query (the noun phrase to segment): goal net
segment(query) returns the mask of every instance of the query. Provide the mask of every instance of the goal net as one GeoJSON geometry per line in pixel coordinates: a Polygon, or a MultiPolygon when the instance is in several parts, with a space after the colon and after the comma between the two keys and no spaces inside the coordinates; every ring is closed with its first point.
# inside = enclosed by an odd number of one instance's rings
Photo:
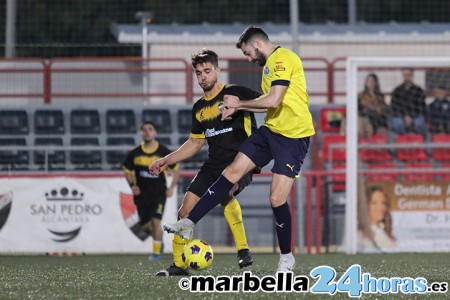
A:
{"type": "Polygon", "coordinates": [[[345,248],[347,253],[367,252],[419,252],[450,251],[450,102],[448,102],[450,89],[450,57],[352,57],[347,59],[346,65],[347,95],[345,140],[346,198],[345,231],[345,248]]]}

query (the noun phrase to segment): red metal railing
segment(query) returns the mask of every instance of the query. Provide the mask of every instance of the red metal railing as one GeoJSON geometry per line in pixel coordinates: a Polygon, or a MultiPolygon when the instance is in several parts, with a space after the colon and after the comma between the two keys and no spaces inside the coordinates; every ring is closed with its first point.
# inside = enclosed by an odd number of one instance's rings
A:
{"type": "MultiPolygon", "coordinates": [[[[114,57],[106,58],[89,57],[85,58],[55,58],[46,60],[28,58],[0,59],[0,75],[4,81],[6,75],[12,74],[11,78],[12,84],[7,86],[18,86],[20,90],[25,90],[25,92],[0,92],[0,98],[22,98],[26,97],[43,99],[44,103],[51,103],[54,98],[67,98],[74,97],[83,98],[120,97],[139,98],[162,97],[166,98],[175,97],[184,98],[186,103],[192,103],[194,96],[200,95],[193,92],[196,85],[190,63],[182,58],[151,58],[144,60],[139,57],[114,57]],[[170,73],[184,77],[182,84],[185,90],[176,92],[167,91],[159,92],[142,91],[138,92],[108,92],[91,92],[83,90],[64,92],[55,92],[54,76],[62,74],[93,74],[134,73],[139,74],[170,73]],[[37,86],[42,86],[42,90],[36,91],[29,91],[23,79],[14,78],[18,74],[42,74],[42,82],[37,86]],[[121,63],[132,63],[136,66],[111,67],[107,64],[121,63]],[[159,67],[149,67],[154,63],[165,64],[159,67]],[[76,66],[83,63],[92,65],[85,67],[76,66]],[[104,64],[104,66],[95,66],[95,64],[104,64]],[[28,66],[34,63],[38,66],[28,66]],[[169,64],[179,64],[173,67],[169,64]]],[[[342,97],[346,95],[342,85],[336,86],[336,78],[345,72],[345,57],[339,57],[330,61],[321,57],[302,57],[303,66],[306,73],[320,72],[324,82],[316,85],[320,90],[308,90],[309,96],[324,97],[328,103],[333,103],[337,97],[342,97]]],[[[222,68],[223,72],[235,72],[258,73],[262,70],[255,65],[239,67],[235,66],[222,68]]],[[[399,70],[399,67],[377,67],[375,68],[361,68],[365,71],[379,70],[384,71],[399,70]]],[[[229,58],[220,59],[226,61],[247,61],[243,58],[229,58]]],[[[429,70],[430,68],[416,68],[420,70],[429,70]]],[[[435,70],[440,68],[431,68],[435,70]]]]}
{"type": "MultiPolygon", "coordinates": [[[[27,58],[7,59],[0,59],[0,76],[6,76],[11,75],[11,85],[27,91],[22,93],[17,91],[7,92],[0,92],[0,98],[21,98],[26,97],[43,99],[44,103],[49,104],[56,98],[68,98],[72,97],[81,98],[116,98],[121,97],[136,98],[165,97],[163,98],[178,97],[184,98],[187,103],[192,102],[195,95],[194,88],[196,84],[191,66],[184,58],[151,58],[144,60],[139,57],[115,57],[105,58],[70,58],[36,59],[27,58]],[[64,88],[69,89],[63,92],[54,77],[61,75],[88,74],[114,74],[118,73],[141,74],[164,73],[170,73],[184,76],[184,82],[181,82],[184,89],[177,92],[165,91],[161,92],[139,91],[124,92],[120,91],[91,91],[83,89],[79,89],[69,80],[63,83],[64,88]],[[37,73],[42,75],[41,89],[34,91],[28,91],[26,80],[17,80],[16,74],[35,74],[37,73]],[[136,64],[133,66],[113,66],[118,63],[136,64]],[[159,67],[149,67],[153,64],[165,64],[159,67]],[[35,63],[39,66],[26,66],[35,63]],[[80,64],[87,64],[87,66],[80,67],[80,64]]],[[[328,83],[323,90],[309,91],[310,96],[326,96],[328,103],[333,101],[334,92],[332,88],[333,70],[332,66],[325,58],[317,57],[304,57],[303,60],[305,72],[320,72],[328,83]]],[[[233,67],[221,68],[225,72],[239,72],[258,73],[262,70],[257,66],[251,65],[247,67],[233,67]]],[[[243,58],[223,58],[221,60],[247,61],[243,58]]],[[[37,78],[32,78],[28,84],[35,87],[37,78]]],[[[101,80],[98,80],[97,84],[101,84],[101,80]]]]}
{"type": "Polygon", "coordinates": [[[144,59],[136,57],[123,57],[121,58],[114,57],[110,58],[56,58],[48,61],[49,71],[49,77],[51,78],[53,74],[94,73],[145,73],[149,74],[153,72],[157,73],[161,72],[168,73],[179,73],[184,74],[185,78],[184,84],[185,88],[184,92],[167,92],[161,93],[145,91],[139,92],[87,92],[83,91],[77,92],[60,92],[58,93],[52,92],[51,88],[45,91],[45,95],[46,103],[50,103],[47,99],[55,97],[75,97],[84,98],[107,97],[173,97],[185,97],[186,102],[192,102],[193,95],[192,70],[190,66],[184,59],[178,58],[154,58],[144,59]],[[111,63],[131,63],[142,64],[142,66],[132,67],[112,67],[108,66],[83,68],[62,66],[60,64],[85,63],[89,62],[106,64],[111,63]],[[178,63],[180,67],[167,66],[163,67],[153,67],[145,66],[155,62],[158,63],[178,63]]]}

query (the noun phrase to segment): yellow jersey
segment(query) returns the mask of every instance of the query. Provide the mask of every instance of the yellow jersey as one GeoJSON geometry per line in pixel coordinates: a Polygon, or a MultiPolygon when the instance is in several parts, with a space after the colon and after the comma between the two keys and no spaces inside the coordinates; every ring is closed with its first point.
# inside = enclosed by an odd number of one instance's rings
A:
{"type": "Polygon", "coordinates": [[[263,93],[267,94],[271,86],[278,85],[288,86],[282,101],[277,108],[269,108],[266,115],[264,125],[274,132],[289,138],[301,138],[311,136],[315,133],[311,114],[309,110],[309,105],[305,76],[301,60],[295,53],[288,49],[278,47],[269,57],[263,69],[262,82],[261,84],[263,93]]]}

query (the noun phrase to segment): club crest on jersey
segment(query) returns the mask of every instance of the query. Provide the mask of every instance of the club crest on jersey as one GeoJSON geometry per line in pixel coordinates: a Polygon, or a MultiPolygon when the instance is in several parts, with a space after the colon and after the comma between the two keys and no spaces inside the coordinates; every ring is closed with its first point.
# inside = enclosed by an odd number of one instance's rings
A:
{"type": "Polygon", "coordinates": [[[268,76],[270,74],[270,70],[268,66],[266,66],[265,65],[264,70],[263,72],[265,76],[268,76]]]}

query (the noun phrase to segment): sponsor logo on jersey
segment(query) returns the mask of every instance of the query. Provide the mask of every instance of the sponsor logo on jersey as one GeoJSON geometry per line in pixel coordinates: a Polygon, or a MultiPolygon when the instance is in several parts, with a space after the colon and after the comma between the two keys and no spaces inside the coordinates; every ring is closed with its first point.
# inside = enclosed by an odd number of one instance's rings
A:
{"type": "Polygon", "coordinates": [[[275,65],[275,69],[274,67],[275,72],[280,71],[285,71],[285,67],[283,66],[283,62],[276,62],[275,65]]]}
{"type": "Polygon", "coordinates": [[[159,178],[159,175],[154,175],[150,173],[150,172],[146,170],[143,170],[139,172],[139,175],[144,178],[159,178]]]}
{"type": "Polygon", "coordinates": [[[233,131],[233,128],[225,128],[221,130],[217,130],[217,131],[213,128],[211,129],[207,129],[205,132],[205,137],[207,138],[219,135],[233,131]]]}

